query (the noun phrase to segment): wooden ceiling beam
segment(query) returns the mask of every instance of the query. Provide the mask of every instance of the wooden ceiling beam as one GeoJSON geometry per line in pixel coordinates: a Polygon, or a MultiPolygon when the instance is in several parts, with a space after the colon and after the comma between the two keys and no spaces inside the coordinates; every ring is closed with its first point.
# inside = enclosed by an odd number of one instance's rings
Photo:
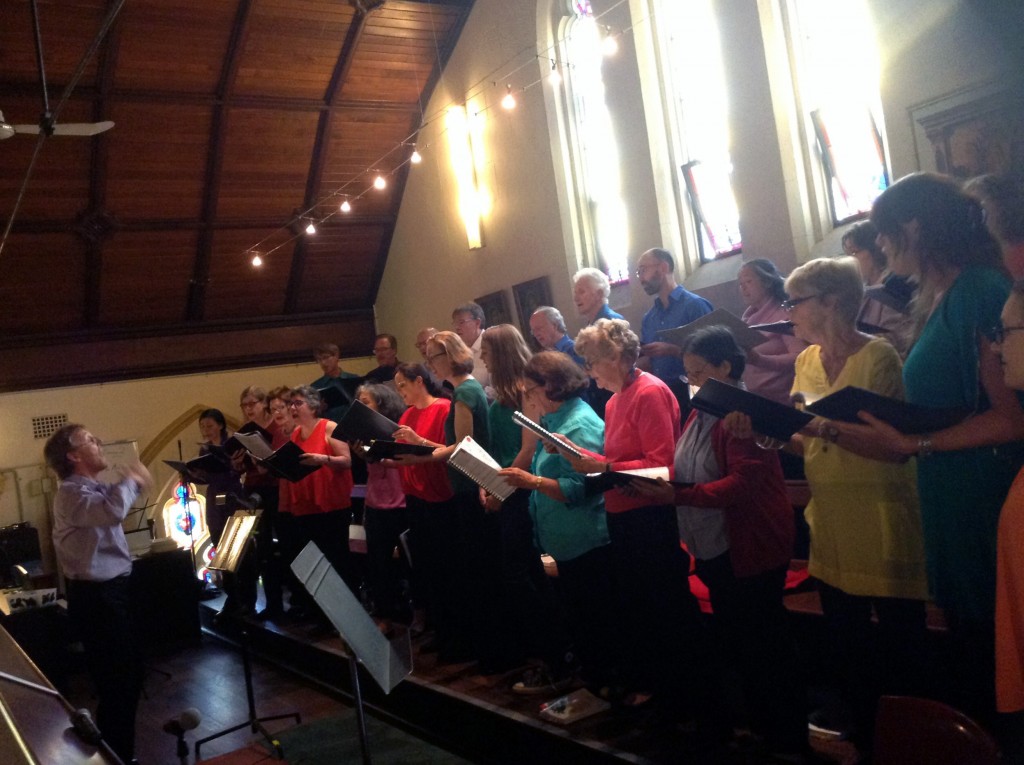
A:
{"type": "Polygon", "coordinates": [[[201,210],[201,221],[192,276],[190,284],[185,317],[187,321],[201,321],[204,317],[206,293],[209,276],[213,234],[213,223],[216,219],[223,164],[223,148],[227,131],[227,106],[232,94],[243,49],[249,33],[252,5],[252,0],[240,0],[237,9],[216,92],[217,98],[212,115],[201,210]]]}
{"type": "MultiPolygon", "coordinates": [[[[310,209],[317,202],[324,169],[327,160],[332,118],[331,106],[338,100],[354,58],[354,51],[363,32],[369,15],[357,6],[357,11],[349,27],[342,45],[323,99],[326,109],[320,113],[303,202],[303,209],[310,209]]],[[[286,290],[284,313],[291,313],[296,310],[303,280],[308,249],[308,243],[305,237],[300,237],[294,250],[288,284],[286,290]]]]}
{"type": "MultiPolygon", "coordinates": [[[[94,327],[99,321],[102,295],[103,243],[110,231],[102,223],[106,218],[105,210],[109,144],[109,136],[104,134],[94,138],[91,142],[88,209],[76,230],[86,242],[86,261],[83,308],[83,326],[94,327]]],[[[96,95],[93,101],[92,120],[99,121],[109,118],[109,96],[114,84],[119,51],[122,22],[119,16],[108,32],[99,55],[96,95]]],[[[115,5],[119,0],[110,0],[109,6],[115,5]]]]}
{"type": "MultiPolygon", "coordinates": [[[[111,230],[131,232],[196,230],[201,224],[201,220],[196,218],[166,219],[157,219],[111,220],[111,230]]],[[[364,215],[351,214],[343,217],[336,217],[319,225],[323,231],[329,231],[333,229],[340,230],[354,226],[378,225],[383,226],[394,226],[397,217],[392,214],[364,215]]],[[[284,228],[287,222],[279,219],[257,218],[223,218],[210,223],[209,227],[215,231],[248,229],[263,231],[284,228]]],[[[12,231],[16,234],[41,234],[67,232],[76,229],[76,224],[70,221],[42,220],[23,219],[17,222],[12,231]]]]}

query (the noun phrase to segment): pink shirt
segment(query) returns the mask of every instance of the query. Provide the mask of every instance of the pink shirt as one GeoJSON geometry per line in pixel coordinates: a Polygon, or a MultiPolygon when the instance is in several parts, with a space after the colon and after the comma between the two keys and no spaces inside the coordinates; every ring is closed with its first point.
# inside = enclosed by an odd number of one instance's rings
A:
{"type": "Polygon", "coordinates": [[[403,490],[401,473],[398,469],[388,468],[378,463],[367,463],[368,477],[366,487],[365,505],[371,508],[385,510],[405,507],[405,494],[403,490]]]}
{"type": "MultiPolygon", "coordinates": [[[[665,383],[653,375],[638,370],[635,379],[611,397],[606,406],[605,421],[605,461],[612,462],[611,469],[620,470],[654,467],[673,467],[675,446],[681,434],[680,411],[677,400],[665,383]]],[[[628,497],[615,489],[604,494],[607,513],[616,513],[651,505],[648,499],[628,497]]]]}
{"type": "MultiPolygon", "coordinates": [[[[791,335],[763,332],[767,340],[753,349],[760,357],[756,364],[748,361],[742,378],[749,391],[787,405],[790,403],[790,397],[795,371],[795,358],[808,346],[804,342],[791,335]]],[[[756,310],[751,307],[744,312],[742,319],[748,325],[765,324],[789,320],[788,313],[771,298],[756,310]]]]}

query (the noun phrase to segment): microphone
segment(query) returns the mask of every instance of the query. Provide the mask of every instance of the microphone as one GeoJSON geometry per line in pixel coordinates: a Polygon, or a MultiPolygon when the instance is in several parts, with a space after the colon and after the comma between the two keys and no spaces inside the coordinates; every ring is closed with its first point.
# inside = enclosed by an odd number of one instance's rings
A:
{"type": "Polygon", "coordinates": [[[185,732],[197,728],[200,724],[202,719],[201,712],[195,708],[188,708],[176,717],[165,722],[162,727],[163,731],[172,735],[183,736],[185,732]]]}
{"type": "Polygon", "coordinates": [[[83,741],[91,745],[98,746],[102,740],[102,735],[91,715],[88,709],[83,708],[70,712],[70,720],[74,730],[83,741]]]}

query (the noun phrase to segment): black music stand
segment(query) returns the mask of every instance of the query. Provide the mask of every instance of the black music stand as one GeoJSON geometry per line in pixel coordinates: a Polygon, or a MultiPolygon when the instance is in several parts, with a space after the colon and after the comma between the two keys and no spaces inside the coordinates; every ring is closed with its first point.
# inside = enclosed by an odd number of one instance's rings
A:
{"type": "Polygon", "coordinates": [[[314,542],[309,542],[291,564],[291,568],[350,647],[349,665],[352,689],[364,765],[371,763],[362,695],[357,665],[361,662],[385,693],[390,693],[412,670],[411,640],[407,629],[391,640],[387,639],[314,542]]]}
{"type": "MultiPolygon", "coordinates": [[[[201,745],[247,727],[251,728],[252,733],[260,733],[273,750],[277,758],[283,758],[283,751],[280,743],[262,723],[293,717],[297,725],[301,723],[301,713],[294,712],[262,717],[257,716],[253,685],[248,630],[244,621],[239,619],[241,639],[240,643],[248,707],[248,719],[244,722],[230,727],[197,741],[195,745],[195,759],[199,761],[201,745]]],[[[241,510],[233,514],[226,524],[216,555],[207,568],[235,573],[239,564],[249,545],[260,515],[260,509],[253,512],[241,510]]]]}

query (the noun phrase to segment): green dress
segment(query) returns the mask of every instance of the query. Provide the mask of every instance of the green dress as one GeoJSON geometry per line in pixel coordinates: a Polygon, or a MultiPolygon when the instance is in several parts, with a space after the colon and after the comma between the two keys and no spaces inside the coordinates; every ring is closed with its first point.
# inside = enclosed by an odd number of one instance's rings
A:
{"type": "MultiPolygon", "coordinates": [[[[1016,462],[1005,455],[1013,449],[984,447],[951,452],[939,452],[918,461],[918,479],[929,583],[936,604],[961,619],[990,622],[994,617],[997,526],[1001,507],[1016,472],[1016,462]]],[[[934,407],[961,407],[972,412],[984,407],[979,375],[978,337],[997,325],[1011,285],[1003,274],[992,268],[976,267],[965,269],[943,297],[907,357],[903,373],[907,401],[934,407]]]]}
{"type": "MultiPolygon", "coordinates": [[[[469,377],[454,390],[452,405],[444,425],[445,441],[447,445],[456,443],[455,424],[456,404],[461,403],[468,407],[473,417],[473,439],[486,450],[490,450],[490,443],[488,427],[488,404],[486,395],[482,386],[475,378],[469,377]]],[[[456,493],[474,492],[478,489],[476,484],[460,472],[449,466],[449,472],[452,488],[456,493]]]]}

